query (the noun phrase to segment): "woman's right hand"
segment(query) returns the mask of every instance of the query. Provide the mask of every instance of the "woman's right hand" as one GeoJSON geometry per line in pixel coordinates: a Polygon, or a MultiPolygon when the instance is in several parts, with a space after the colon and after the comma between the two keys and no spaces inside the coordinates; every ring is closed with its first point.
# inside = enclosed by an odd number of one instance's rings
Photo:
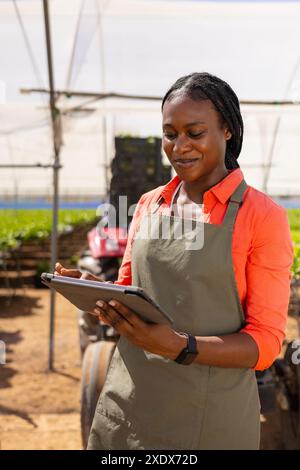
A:
{"type": "Polygon", "coordinates": [[[55,268],[54,275],[71,277],[80,279],[84,279],[98,281],[102,281],[102,279],[88,272],[82,272],[78,269],[68,269],[63,267],[60,263],[55,263],[55,268]]]}
{"type": "MultiPolygon", "coordinates": [[[[60,276],[75,277],[73,278],[92,280],[102,282],[106,282],[101,279],[101,278],[94,275],[88,272],[83,272],[83,274],[80,270],[76,269],[68,269],[63,267],[60,263],[55,263],[55,268],[54,275],[60,276]]],[[[102,321],[100,317],[99,316],[99,320],[101,324],[106,324],[106,323],[102,321]]],[[[111,281],[105,281],[108,283],[114,283],[111,281]]]]}

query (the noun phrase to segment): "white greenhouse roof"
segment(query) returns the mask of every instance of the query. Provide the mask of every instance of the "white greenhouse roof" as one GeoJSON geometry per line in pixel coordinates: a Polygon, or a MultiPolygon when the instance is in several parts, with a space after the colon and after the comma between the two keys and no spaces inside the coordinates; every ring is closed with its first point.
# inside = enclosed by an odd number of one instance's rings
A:
{"type": "MultiPolygon", "coordinates": [[[[213,2],[130,0],[93,1],[69,0],[52,0],[50,4],[55,80],[55,88],[97,92],[110,91],[140,95],[162,96],[177,78],[193,71],[207,71],[215,74],[229,82],[241,100],[285,100],[300,101],[300,3],[290,2],[263,3],[251,2],[213,2]],[[68,72],[74,44],[75,48],[71,73],[68,72]],[[79,11],[84,3],[81,18],[78,23],[79,11]]],[[[0,140],[2,164],[21,163],[50,162],[52,151],[47,100],[39,95],[20,95],[19,88],[47,87],[47,69],[41,1],[18,0],[19,11],[34,55],[36,70],[33,68],[12,1],[2,1],[0,3],[0,53],[1,61],[0,84],[0,140]]],[[[90,196],[104,193],[104,146],[110,159],[113,154],[113,137],[115,133],[128,133],[136,135],[160,135],[161,129],[159,102],[112,100],[90,104],[91,112],[74,113],[63,119],[64,145],[61,156],[63,167],[60,174],[61,195],[73,194],[90,196]],[[106,116],[106,144],[103,138],[102,114],[106,116]]],[[[245,122],[245,142],[239,161],[248,183],[273,195],[300,195],[300,106],[242,106],[245,122]],[[265,169],[271,159],[272,164],[266,188],[264,182],[265,169]],[[279,132],[274,138],[276,126],[279,132]]],[[[23,195],[51,194],[51,170],[1,169],[0,197],[12,195],[16,191],[23,195]]],[[[63,109],[75,105],[80,101],[63,99],[59,103],[63,109]]]]}

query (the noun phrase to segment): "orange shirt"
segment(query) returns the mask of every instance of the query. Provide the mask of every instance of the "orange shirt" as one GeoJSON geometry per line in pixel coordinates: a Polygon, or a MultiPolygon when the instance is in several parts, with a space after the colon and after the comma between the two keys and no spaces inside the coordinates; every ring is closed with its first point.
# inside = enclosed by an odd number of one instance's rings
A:
{"type": "MultiPolygon", "coordinates": [[[[271,365],[279,353],[284,339],[290,291],[291,267],[293,260],[293,248],[286,211],[268,196],[249,185],[244,195],[243,204],[240,206],[233,230],[232,253],[235,277],[240,300],[245,314],[246,324],[239,332],[249,334],[255,341],[259,351],[259,357],[255,370],[263,370],[271,365]]],[[[122,264],[120,268],[117,284],[131,285],[131,247],[138,224],[145,211],[161,197],[163,201],[159,211],[168,215],[173,193],[180,182],[179,176],[175,176],[167,185],[159,187],[143,195],[139,201],[130,227],[128,241],[122,264]]],[[[228,200],[243,178],[243,172],[239,168],[231,171],[224,179],[204,193],[203,204],[204,213],[210,214],[210,224],[221,224],[228,204],[228,200]]]]}

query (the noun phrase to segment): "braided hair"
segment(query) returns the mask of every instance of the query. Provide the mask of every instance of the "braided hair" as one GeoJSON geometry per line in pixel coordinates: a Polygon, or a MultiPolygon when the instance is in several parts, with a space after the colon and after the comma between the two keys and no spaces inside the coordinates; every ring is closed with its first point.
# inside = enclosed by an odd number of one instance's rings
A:
{"type": "Polygon", "coordinates": [[[164,97],[162,103],[162,109],[166,101],[170,100],[175,96],[184,95],[194,100],[205,100],[209,99],[214,105],[220,116],[220,125],[227,124],[229,130],[233,136],[227,142],[225,158],[225,165],[227,169],[231,169],[240,168],[237,160],[242,147],[244,127],[239,105],[239,101],[235,93],[229,85],[221,79],[208,73],[192,73],[177,80],[167,92],[164,97]]]}

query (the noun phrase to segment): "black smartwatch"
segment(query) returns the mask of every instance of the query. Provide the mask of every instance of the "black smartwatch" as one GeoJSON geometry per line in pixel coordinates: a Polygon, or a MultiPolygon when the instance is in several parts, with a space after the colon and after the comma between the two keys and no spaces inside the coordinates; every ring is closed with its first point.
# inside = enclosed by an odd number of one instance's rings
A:
{"type": "Polygon", "coordinates": [[[179,333],[186,336],[187,338],[187,345],[180,353],[177,357],[176,356],[175,362],[180,363],[178,364],[188,365],[192,363],[196,357],[198,353],[197,348],[197,342],[195,337],[187,333],[179,333]]]}

